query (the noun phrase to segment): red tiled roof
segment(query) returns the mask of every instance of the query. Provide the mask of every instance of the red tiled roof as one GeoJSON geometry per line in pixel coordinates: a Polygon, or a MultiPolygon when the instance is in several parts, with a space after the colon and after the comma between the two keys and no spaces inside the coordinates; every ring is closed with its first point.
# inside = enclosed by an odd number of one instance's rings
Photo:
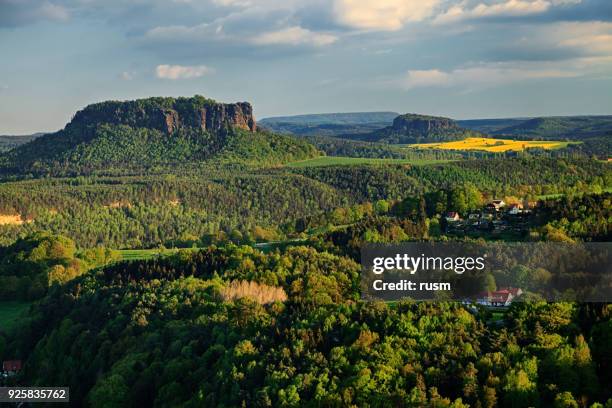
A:
{"type": "Polygon", "coordinates": [[[500,290],[494,291],[482,292],[478,294],[478,299],[486,299],[492,302],[499,302],[503,303],[507,302],[510,296],[514,297],[518,296],[518,292],[520,291],[520,288],[501,288],[500,290]]]}
{"type": "Polygon", "coordinates": [[[3,361],[3,366],[2,364],[3,371],[20,371],[22,367],[22,363],[21,360],[6,360],[8,361],[3,361]]]}

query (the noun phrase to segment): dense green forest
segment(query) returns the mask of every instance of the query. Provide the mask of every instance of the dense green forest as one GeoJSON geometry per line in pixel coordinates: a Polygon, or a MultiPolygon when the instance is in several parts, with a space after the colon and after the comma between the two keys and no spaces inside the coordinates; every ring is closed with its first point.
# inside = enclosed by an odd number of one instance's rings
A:
{"type": "Polygon", "coordinates": [[[3,340],[4,351],[29,358],[22,377],[31,384],[71,385],[71,399],[95,406],[204,406],[407,406],[456,407],[597,406],[611,396],[610,311],[607,305],[516,303],[509,309],[502,326],[488,322],[486,311],[471,313],[458,303],[376,303],[360,301],[357,286],[359,266],[350,260],[301,246],[266,255],[247,247],[226,246],[160,260],[120,264],[73,280],[63,288],[55,287],[23,323],[14,337],[3,340]],[[258,283],[239,286],[245,281],[258,283]]]}
{"type": "Polygon", "coordinates": [[[19,240],[7,247],[0,247],[0,300],[33,300],[43,297],[51,286],[65,283],[93,268],[108,264],[118,260],[118,252],[101,247],[93,248],[77,252],[76,245],[71,239],[46,233],[37,233],[19,240]]]}
{"type": "MultiPolygon", "coordinates": [[[[282,227],[301,218],[327,213],[338,207],[383,199],[398,200],[440,190],[470,184],[489,197],[502,196],[536,196],[550,194],[578,194],[588,192],[601,192],[612,184],[608,164],[585,160],[534,158],[500,159],[462,161],[439,165],[415,166],[405,165],[359,166],[339,166],[304,168],[272,168],[207,166],[160,174],[123,176],[83,176],[68,178],[47,178],[6,182],[0,185],[0,215],[18,217],[0,226],[0,242],[6,244],[37,231],[49,231],[71,237],[82,249],[102,245],[113,248],[144,248],[181,242],[197,242],[202,236],[222,234],[243,237],[245,241],[258,241],[258,235],[253,232],[262,228],[284,235],[289,231],[282,227]]],[[[285,148],[278,155],[288,154],[285,148]]]]}
{"type": "Polygon", "coordinates": [[[73,132],[80,134],[80,130],[66,129],[59,135],[44,136],[31,143],[8,152],[2,161],[1,171],[6,174],[21,174],[28,173],[36,175],[46,174],[67,175],[86,174],[100,170],[125,169],[140,170],[153,168],[161,165],[167,168],[178,167],[186,163],[213,161],[217,163],[229,163],[274,165],[319,156],[319,151],[307,142],[280,135],[262,132],[251,133],[241,129],[231,129],[216,134],[198,130],[187,129],[179,131],[170,137],[157,129],[145,128],[134,128],[124,125],[102,124],[94,130],[90,140],[72,144],[73,132]]]}
{"type": "MultiPolygon", "coordinates": [[[[191,98],[159,98],[94,104],[77,113],[66,128],[9,151],[0,158],[0,312],[0,360],[23,360],[23,371],[0,380],[1,385],[70,386],[71,406],[195,406],[508,407],[612,407],[612,310],[609,304],[545,303],[531,292],[502,310],[451,302],[372,302],[361,299],[359,261],[363,244],[461,240],[472,243],[520,241],[535,242],[609,242],[612,231],[612,170],[609,163],[590,157],[610,154],[608,140],[582,143],[565,152],[505,154],[407,151],[384,138],[458,138],[470,133],[449,119],[406,114],[374,141],[330,137],[323,131],[301,139],[258,129],[248,103],[223,104],[198,96],[191,98]],[[517,216],[501,210],[486,227],[468,230],[467,218],[485,216],[487,205],[497,198],[526,210],[517,216]],[[343,165],[295,166],[290,164],[322,155],[361,158],[386,158],[390,161],[343,165]],[[464,231],[447,220],[448,213],[457,213],[465,220],[464,231]],[[138,249],[155,249],[156,253],[138,260],[138,249]],[[123,261],[120,249],[134,250],[131,260],[123,261]],[[23,309],[6,325],[7,315],[23,309]],[[496,233],[496,225],[505,225],[508,231],[496,233]],[[399,161],[413,158],[419,166],[399,161]]],[[[305,118],[315,129],[326,126],[359,127],[364,135],[390,112],[359,119],[359,114],[305,118]]],[[[485,286],[492,289],[518,268],[509,257],[485,286]]],[[[551,275],[524,267],[524,288],[529,291],[551,275]]],[[[566,288],[582,277],[567,273],[566,288]]]]}

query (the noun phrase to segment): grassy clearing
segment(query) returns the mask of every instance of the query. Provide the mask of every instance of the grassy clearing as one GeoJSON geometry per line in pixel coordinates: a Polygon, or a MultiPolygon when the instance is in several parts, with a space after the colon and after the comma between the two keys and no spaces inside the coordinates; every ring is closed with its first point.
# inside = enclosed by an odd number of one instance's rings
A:
{"type": "Polygon", "coordinates": [[[370,158],[343,157],[341,156],[322,156],[316,158],[305,160],[288,163],[287,166],[295,168],[308,167],[337,166],[366,165],[402,164],[421,165],[444,163],[451,160],[419,159],[392,159],[370,158]]]}
{"type": "Polygon", "coordinates": [[[540,148],[550,150],[563,148],[574,142],[552,141],[525,141],[505,139],[481,138],[473,138],[475,137],[457,141],[438,143],[428,143],[407,145],[409,148],[420,149],[458,150],[475,150],[491,152],[522,151],[529,148],[540,148]]]}
{"type": "MultiPolygon", "coordinates": [[[[176,253],[181,249],[128,249],[126,250],[119,250],[121,256],[121,260],[125,261],[138,260],[145,260],[155,258],[160,256],[164,256],[171,255],[176,253]]],[[[183,248],[183,250],[196,250],[200,248],[183,248]]]]}
{"type": "Polygon", "coordinates": [[[22,301],[0,301],[0,332],[4,332],[9,331],[17,324],[19,316],[23,314],[29,307],[31,303],[22,301]]]}

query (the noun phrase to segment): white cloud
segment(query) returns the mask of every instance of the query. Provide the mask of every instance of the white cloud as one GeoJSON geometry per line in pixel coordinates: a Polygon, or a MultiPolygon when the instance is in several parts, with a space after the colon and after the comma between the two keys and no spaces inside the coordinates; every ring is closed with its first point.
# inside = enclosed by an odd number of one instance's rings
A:
{"type": "Polygon", "coordinates": [[[160,26],[152,28],[145,33],[145,37],[154,40],[209,40],[222,35],[222,26],[212,24],[204,23],[193,26],[184,26],[180,25],[168,26],[160,26]]]}
{"type": "Polygon", "coordinates": [[[575,49],[589,55],[599,55],[612,56],[612,23],[606,22],[562,22],[545,28],[542,38],[549,39],[554,39],[557,47],[575,49]]]}
{"type": "Polygon", "coordinates": [[[223,6],[245,7],[253,6],[252,5],[253,3],[249,0],[213,0],[213,3],[223,6]]]}
{"type": "Polygon", "coordinates": [[[442,86],[447,86],[451,79],[451,75],[437,69],[432,69],[430,70],[410,70],[407,72],[405,80],[403,84],[406,89],[421,87],[442,86]]]}
{"type": "Polygon", "coordinates": [[[471,12],[472,15],[476,17],[501,16],[519,16],[542,13],[548,10],[551,5],[550,1],[542,0],[508,0],[500,3],[490,4],[482,3],[476,6],[471,12]]]}
{"type": "Polygon", "coordinates": [[[129,81],[133,79],[134,77],[134,72],[126,71],[125,71],[120,74],[120,78],[123,80],[129,81]]]}
{"type": "Polygon", "coordinates": [[[181,79],[188,79],[197,78],[214,72],[214,70],[204,65],[193,66],[171,65],[158,65],[156,68],[156,75],[158,78],[174,80],[181,79]]]}
{"type": "Polygon", "coordinates": [[[263,33],[254,37],[251,42],[257,45],[300,45],[323,46],[334,43],[338,39],[335,35],[314,32],[299,26],[294,26],[279,30],[263,33]]]}
{"type": "Polygon", "coordinates": [[[60,21],[65,21],[69,19],[69,14],[67,9],[61,6],[45,1],[39,8],[38,12],[42,18],[60,21]]]}
{"type": "Polygon", "coordinates": [[[335,0],[333,8],[334,15],[338,23],[356,29],[378,31],[395,31],[401,29],[405,23],[412,21],[421,21],[429,17],[433,14],[435,9],[439,4],[441,0],[379,0],[375,1],[369,0],[335,0]]]}
{"type": "Polygon", "coordinates": [[[463,1],[458,4],[452,5],[444,12],[440,14],[434,19],[434,23],[448,23],[468,19],[474,19],[490,17],[511,16],[511,17],[524,16],[544,13],[552,7],[559,6],[565,6],[579,3],[583,0],[502,0],[504,1],[485,2],[481,2],[471,7],[467,1],[463,1]]]}
{"type": "Polygon", "coordinates": [[[572,69],[559,69],[547,63],[521,63],[513,62],[508,63],[481,64],[481,65],[456,69],[448,71],[442,71],[437,69],[425,70],[408,70],[401,82],[402,87],[407,90],[416,88],[429,87],[455,87],[484,88],[529,80],[557,78],[568,78],[580,76],[580,73],[572,69]]]}

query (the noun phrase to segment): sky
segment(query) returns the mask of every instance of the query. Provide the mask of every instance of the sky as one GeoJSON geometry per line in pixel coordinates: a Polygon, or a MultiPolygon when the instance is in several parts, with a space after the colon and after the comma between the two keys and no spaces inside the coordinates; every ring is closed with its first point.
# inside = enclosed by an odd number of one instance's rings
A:
{"type": "Polygon", "coordinates": [[[612,0],[0,0],[0,134],[24,134],[62,129],[76,111],[89,104],[105,100],[124,100],[155,96],[188,96],[199,94],[224,102],[250,101],[257,117],[330,112],[383,111],[409,112],[447,116],[455,119],[587,114],[612,114],[612,0]]]}

